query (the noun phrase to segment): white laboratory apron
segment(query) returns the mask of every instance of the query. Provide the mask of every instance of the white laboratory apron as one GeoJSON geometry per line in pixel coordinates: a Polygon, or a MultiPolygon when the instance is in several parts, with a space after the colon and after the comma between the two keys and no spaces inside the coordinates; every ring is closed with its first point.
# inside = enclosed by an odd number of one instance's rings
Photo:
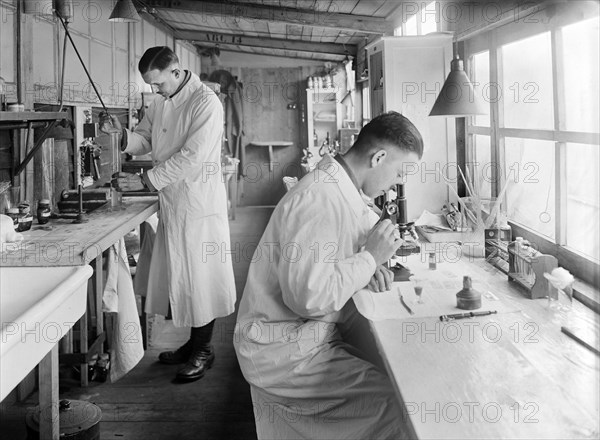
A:
{"type": "Polygon", "coordinates": [[[232,314],[236,296],[231,256],[226,193],[221,171],[221,146],[223,131],[223,110],[220,102],[212,90],[202,84],[197,75],[193,74],[188,83],[172,98],[157,97],[148,108],[144,118],[133,132],[127,132],[128,141],[126,152],[137,155],[151,152],[154,165],[147,173],[150,180],[159,193],[159,219],[150,270],[146,307],[146,313],[166,315],[170,303],[174,326],[202,326],[216,318],[232,314]]]}
{"type": "Polygon", "coordinates": [[[405,434],[401,412],[388,377],[372,363],[362,359],[353,347],[342,338],[341,326],[347,321],[348,302],[354,293],[367,285],[376,268],[375,260],[368,252],[360,251],[376,218],[366,204],[346,173],[333,158],[326,156],[316,170],[306,176],[286,194],[275,209],[253,258],[243,296],[239,308],[234,343],[241,369],[251,388],[257,432],[260,439],[404,438],[405,434]]]}

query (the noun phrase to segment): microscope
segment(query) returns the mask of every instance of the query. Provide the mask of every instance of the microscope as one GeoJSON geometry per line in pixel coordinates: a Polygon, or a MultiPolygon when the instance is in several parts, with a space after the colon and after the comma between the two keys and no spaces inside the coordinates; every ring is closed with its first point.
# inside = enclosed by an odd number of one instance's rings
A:
{"type": "MultiPolygon", "coordinates": [[[[404,184],[397,184],[395,190],[396,194],[395,198],[390,197],[388,192],[384,195],[383,202],[382,211],[379,222],[388,219],[396,226],[404,242],[396,252],[397,256],[407,256],[411,254],[420,252],[420,247],[418,244],[418,237],[414,226],[414,222],[407,222],[407,201],[406,201],[404,184]]],[[[388,266],[395,274],[394,281],[406,281],[411,274],[409,269],[397,263],[393,266],[390,259],[388,266]]]]}

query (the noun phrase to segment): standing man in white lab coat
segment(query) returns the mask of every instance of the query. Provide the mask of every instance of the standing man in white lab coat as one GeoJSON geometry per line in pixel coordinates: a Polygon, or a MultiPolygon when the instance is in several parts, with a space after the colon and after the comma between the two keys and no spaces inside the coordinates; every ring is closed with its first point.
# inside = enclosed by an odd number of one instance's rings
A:
{"type": "Polygon", "coordinates": [[[112,184],[118,191],[158,190],[160,204],[159,219],[151,263],[146,306],[146,313],[166,315],[170,303],[174,325],[180,327],[191,326],[190,339],[179,349],[159,354],[159,361],[169,364],[186,364],[177,372],[177,380],[192,381],[201,378],[212,365],[215,357],[211,341],[215,319],[229,315],[234,311],[235,295],[234,277],[230,253],[230,241],[225,188],[221,173],[221,146],[223,131],[223,111],[221,103],[213,91],[201,82],[197,75],[180,67],[176,54],[169,47],[152,47],[145,52],[139,62],[139,70],[145,82],[160,96],[150,104],[144,117],[134,131],[122,129],[117,117],[111,116],[112,126],[103,123],[103,131],[122,133],[122,150],[133,155],[152,154],[154,167],[141,175],[124,173],[114,176],[112,184]]]}
{"type": "MultiPolygon", "coordinates": [[[[234,341],[237,356],[244,376],[250,382],[258,439],[352,439],[403,438],[408,435],[404,419],[389,379],[356,344],[351,345],[347,336],[354,332],[351,324],[359,321],[351,299],[354,293],[368,286],[375,291],[389,290],[394,275],[383,266],[402,243],[398,232],[388,219],[376,225],[377,217],[367,206],[364,196],[375,198],[402,181],[405,164],[421,159],[423,149],[422,136],[409,120],[396,112],[390,112],[374,119],[362,129],[355,143],[346,155],[324,158],[315,169],[288,192],[276,207],[253,258],[239,309],[234,341]]],[[[361,336],[368,337],[368,330],[361,336]]]]}

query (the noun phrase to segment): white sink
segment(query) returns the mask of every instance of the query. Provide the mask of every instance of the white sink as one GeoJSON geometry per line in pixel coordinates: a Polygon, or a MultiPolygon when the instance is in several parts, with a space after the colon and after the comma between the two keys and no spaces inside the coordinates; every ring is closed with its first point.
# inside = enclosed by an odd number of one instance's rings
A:
{"type": "Polygon", "coordinates": [[[79,319],[86,310],[87,282],[93,271],[90,265],[65,267],[0,267],[0,320],[1,324],[0,357],[0,400],[4,399],[14,388],[42,359],[79,319]]]}

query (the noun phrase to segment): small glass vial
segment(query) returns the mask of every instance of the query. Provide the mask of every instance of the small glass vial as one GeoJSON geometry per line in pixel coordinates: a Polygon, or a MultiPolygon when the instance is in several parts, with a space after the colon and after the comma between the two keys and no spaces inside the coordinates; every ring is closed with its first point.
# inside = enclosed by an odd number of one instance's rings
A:
{"type": "Polygon", "coordinates": [[[437,265],[436,256],[435,252],[430,252],[428,257],[429,267],[430,270],[435,270],[437,269],[437,265]]]}
{"type": "Polygon", "coordinates": [[[7,209],[6,213],[13,221],[14,227],[16,231],[18,229],[19,213],[19,209],[15,207],[13,207],[7,209]]]}
{"type": "Polygon", "coordinates": [[[50,199],[42,199],[38,201],[37,214],[37,220],[39,224],[47,224],[50,219],[51,214],[50,203],[50,199]]]}

